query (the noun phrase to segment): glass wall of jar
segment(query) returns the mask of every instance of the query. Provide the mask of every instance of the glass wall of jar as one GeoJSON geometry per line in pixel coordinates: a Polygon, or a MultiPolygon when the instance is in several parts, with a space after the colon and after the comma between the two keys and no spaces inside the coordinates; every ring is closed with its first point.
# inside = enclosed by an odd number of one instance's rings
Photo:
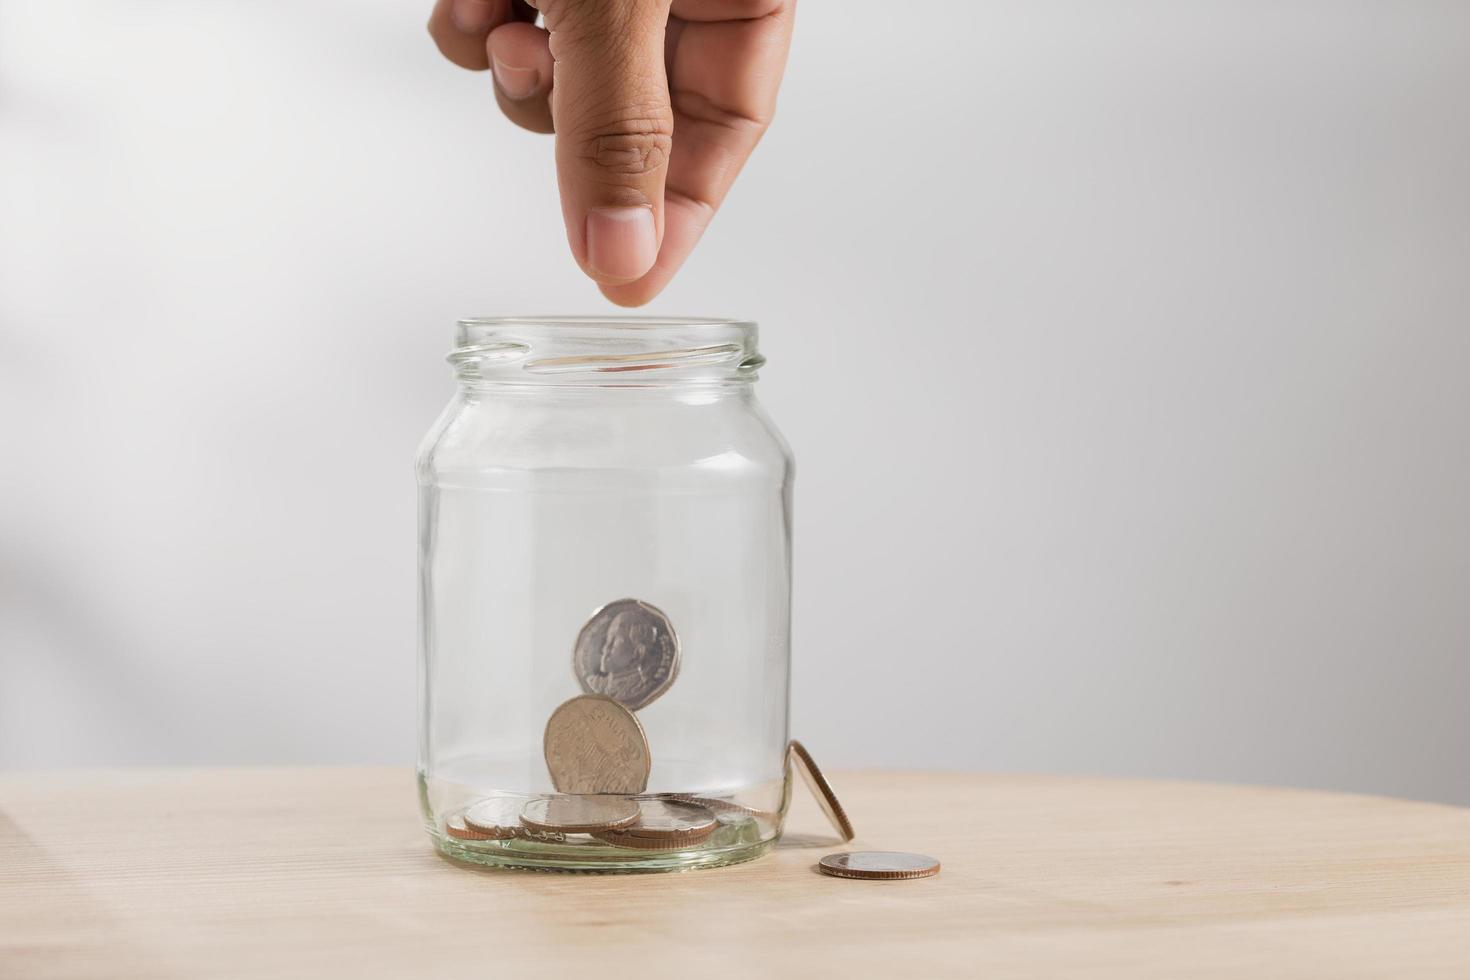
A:
{"type": "Polygon", "coordinates": [[[694,319],[501,318],[460,321],[452,362],[460,388],[420,449],[420,792],[427,827],[438,849],[459,860],[526,867],[632,870],[720,865],[757,857],[775,841],[786,805],[792,456],[756,399],[757,333],[754,323],[694,319]]]}

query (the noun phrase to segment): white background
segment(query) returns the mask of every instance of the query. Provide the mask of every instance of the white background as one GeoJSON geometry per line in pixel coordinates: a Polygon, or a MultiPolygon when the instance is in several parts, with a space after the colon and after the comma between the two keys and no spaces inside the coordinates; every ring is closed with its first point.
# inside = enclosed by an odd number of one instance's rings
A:
{"type": "MultiPolygon", "coordinates": [[[[793,729],[827,764],[1096,772],[1336,787],[1470,802],[1470,5],[1454,1],[870,3],[804,0],[778,120],[687,269],[652,311],[756,317],[770,361],[760,390],[798,456],[793,729]]],[[[414,446],[452,390],[443,356],[457,315],[607,310],[565,253],[548,141],[501,121],[486,79],[443,63],[423,31],[429,2],[187,2],[2,0],[0,26],[0,765],[411,762],[414,749],[414,446]]]]}

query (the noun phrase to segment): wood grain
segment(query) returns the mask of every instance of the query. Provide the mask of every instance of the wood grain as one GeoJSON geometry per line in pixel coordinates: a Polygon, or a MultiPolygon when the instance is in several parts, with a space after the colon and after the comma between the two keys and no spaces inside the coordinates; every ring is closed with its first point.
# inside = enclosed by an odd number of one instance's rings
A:
{"type": "Polygon", "coordinates": [[[786,840],[771,856],[748,865],[671,875],[599,876],[467,869],[435,856],[419,824],[411,773],[384,769],[239,770],[23,774],[0,775],[0,978],[570,976],[672,978],[745,976],[1268,977],[1470,977],[1470,810],[1386,799],[1278,789],[1111,780],[906,773],[837,774],[834,781],[860,833],[850,848],[915,850],[939,857],[945,870],[933,879],[893,882],[845,881],[818,875],[814,862],[837,847],[814,805],[799,792],[786,840]]]}

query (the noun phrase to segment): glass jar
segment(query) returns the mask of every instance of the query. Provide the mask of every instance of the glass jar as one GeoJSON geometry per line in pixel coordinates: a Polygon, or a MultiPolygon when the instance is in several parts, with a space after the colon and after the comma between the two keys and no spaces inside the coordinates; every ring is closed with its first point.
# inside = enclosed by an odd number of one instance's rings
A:
{"type": "Polygon", "coordinates": [[[774,844],[789,800],[787,773],[792,457],[756,399],[757,331],[753,322],[670,318],[499,318],[462,320],[450,356],[460,387],[421,447],[416,466],[420,490],[420,796],[428,831],[439,850],[454,858],[490,865],[573,869],[648,870],[724,865],[757,857],[774,844]]]}

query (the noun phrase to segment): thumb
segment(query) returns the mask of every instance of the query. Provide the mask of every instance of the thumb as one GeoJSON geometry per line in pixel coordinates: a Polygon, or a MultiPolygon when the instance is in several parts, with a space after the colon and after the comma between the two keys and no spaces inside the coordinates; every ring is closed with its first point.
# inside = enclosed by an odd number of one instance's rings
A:
{"type": "Polygon", "coordinates": [[[551,110],[556,133],[556,159],[562,207],[571,249],[582,270],[599,283],[618,284],[640,279],[654,264],[662,238],[664,183],[672,141],[673,119],[664,62],[664,37],[671,0],[542,0],[540,5],[550,36],[550,49],[555,63],[551,110]]]}

